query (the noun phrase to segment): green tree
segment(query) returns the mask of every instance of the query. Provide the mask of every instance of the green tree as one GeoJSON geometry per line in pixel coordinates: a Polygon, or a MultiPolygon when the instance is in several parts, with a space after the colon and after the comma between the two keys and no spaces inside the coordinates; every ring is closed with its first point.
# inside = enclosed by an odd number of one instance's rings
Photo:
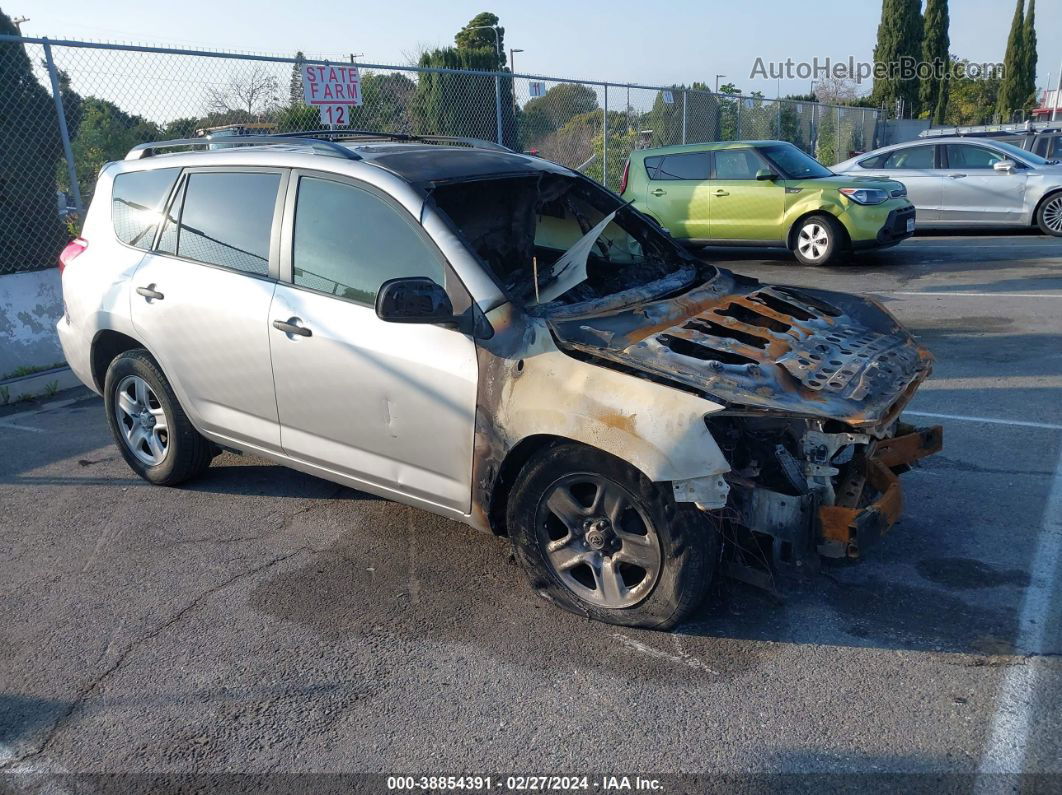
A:
{"type": "Polygon", "coordinates": [[[675,85],[670,88],[672,103],[667,103],[663,92],[658,92],[651,110],[645,114],[640,123],[643,128],[651,131],[650,145],[655,146],[678,144],[683,142],[683,118],[685,105],[686,142],[691,143],[717,140],[719,127],[719,102],[704,83],[694,82],[691,86],[675,85]]]}
{"type": "Polygon", "coordinates": [[[161,139],[168,140],[194,137],[197,131],[202,125],[202,120],[197,117],[180,117],[167,123],[162,127],[160,135],[161,139]]]}
{"type": "Polygon", "coordinates": [[[815,155],[816,159],[825,164],[831,164],[844,158],[837,157],[838,141],[837,112],[835,107],[819,105],[818,125],[815,155]]]}
{"type": "MultiPolygon", "coordinates": [[[[56,166],[63,155],[54,103],[50,94],[35,78],[31,62],[22,45],[14,42],[0,42],[0,273],[43,268],[54,265],[66,239],[66,232],[57,210],[56,166]]],[[[18,30],[8,17],[0,11],[0,34],[18,35],[18,30]]]]}
{"type": "Polygon", "coordinates": [[[969,76],[970,64],[968,60],[953,57],[949,85],[949,97],[944,120],[947,126],[956,126],[980,124],[991,122],[993,113],[998,103],[1002,80],[999,74],[969,76]]]}
{"type": "Polygon", "coordinates": [[[481,12],[471,19],[455,36],[455,44],[458,49],[489,49],[494,56],[495,63],[490,71],[499,71],[505,67],[506,61],[504,42],[504,28],[498,26],[499,16],[489,12],[481,12]],[[491,28],[497,28],[497,38],[494,32],[491,28]]]}
{"type": "Polygon", "coordinates": [[[1025,74],[1026,58],[1024,46],[1024,0],[1017,0],[1004,59],[1004,74],[996,108],[997,112],[1004,121],[1010,121],[1015,111],[1022,109],[1025,104],[1025,74]]]}
{"type": "Polygon", "coordinates": [[[1030,0],[1028,11],[1025,18],[1023,29],[1023,40],[1024,62],[1023,72],[1025,80],[1024,88],[1025,102],[1023,109],[1029,109],[1035,104],[1036,96],[1036,74],[1038,61],[1037,46],[1037,39],[1035,27],[1035,6],[1036,0],[1030,0]]]}
{"type": "Polygon", "coordinates": [[[289,106],[295,106],[303,104],[304,100],[304,91],[302,73],[302,67],[305,62],[305,55],[300,49],[295,56],[295,61],[292,66],[289,84],[289,106]]]}
{"type": "Polygon", "coordinates": [[[917,114],[919,98],[919,82],[915,74],[908,76],[905,71],[912,72],[922,56],[923,24],[921,13],[921,0],[883,0],[882,14],[878,29],[874,57],[875,64],[885,74],[875,79],[873,93],[875,105],[891,107],[901,100],[904,113],[913,117],[917,114]]]}
{"type": "Polygon", "coordinates": [[[920,105],[923,113],[929,116],[935,124],[942,124],[946,110],[948,89],[947,71],[950,67],[949,9],[947,0],[927,0],[924,22],[924,34],[922,56],[923,61],[932,68],[932,72],[921,79],[920,90],[920,105]]]}
{"type": "Polygon", "coordinates": [[[91,96],[84,98],[80,123],[77,134],[71,141],[82,196],[91,195],[97,174],[105,162],[123,159],[133,146],[148,141],[159,140],[160,131],[157,125],[138,116],[125,113],[112,102],[91,96]]]}
{"type": "Polygon", "coordinates": [[[550,88],[544,96],[533,98],[524,105],[520,118],[520,139],[522,148],[527,149],[535,146],[537,142],[559,129],[574,117],[598,109],[598,102],[596,92],[588,86],[575,83],[560,83],[550,88]]]}
{"type": "MultiPolygon", "coordinates": [[[[416,133],[464,136],[497,141],[495,78],[488,74],[479,75],[436,73],[427,72],[420,75],[412,101],[412,125],[416,133]]],[[[423,53],[418,64],[423,67],[490,72],[496,68],[496,60],[493,50],[482,49],[445,48],[423,53]]],[[[513,148],[518,146],[511,80],[501,79],[500,84],[503,139],[502,143],[513,148]]]]}

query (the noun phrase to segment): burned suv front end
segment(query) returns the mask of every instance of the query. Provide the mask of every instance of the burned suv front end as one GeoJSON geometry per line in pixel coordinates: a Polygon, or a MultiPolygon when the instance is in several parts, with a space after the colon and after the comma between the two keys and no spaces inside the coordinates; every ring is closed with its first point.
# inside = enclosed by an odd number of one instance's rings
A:
{"type": "Polygon", "coordinates": [[[775,587],[775,573],[813,570],[820,557],[853,558],[889,529],[902,512],[902,490],[897,476],[919,459],[941,449],[941,428],[915,428],[901,421],[900,413],[932,369],[932,357],[881,305],[871,299],[839,293],[768,285],[720,269],[716,277],[680,295],[611,309],[602,304],[556,308],[549,321],[560,344],[576,354],[704,395],[723,409],[705,416],[706,424],[730,465],[726,507],[713,513],[731,544],[724,564],[727,574],[760,585],[775,587]]]}

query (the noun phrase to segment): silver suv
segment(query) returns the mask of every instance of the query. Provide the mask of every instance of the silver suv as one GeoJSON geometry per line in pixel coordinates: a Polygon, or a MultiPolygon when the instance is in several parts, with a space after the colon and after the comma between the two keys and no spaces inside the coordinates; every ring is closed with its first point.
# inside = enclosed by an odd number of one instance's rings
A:
{"type": "Polygon", "coordinates": [[[782,574],[812,571],[821,557],[855,557],[895,521],[902,507],[897,472],[940,447],[939,428],[917,430],[899,421],[900,412],[930,371],[931,357],[877,302],[840,293],[769,286],[695,260],[650,220],[592,181],[552,163],[476,141],[306,134],[244,138],[237,147],[195,152],[210,139],[144,144],[102,170],[83,232],[61,256],[65,314],[57,326],[69,364],[85,384],[102,394],[116,444],[132,469],[152,483],[171,486],[204,473],[221,448],[248,453],[510,537],[535,590],[576,613],[623,625],[668,628],[696,607],[716,571],[773,588],[782,574]]]}

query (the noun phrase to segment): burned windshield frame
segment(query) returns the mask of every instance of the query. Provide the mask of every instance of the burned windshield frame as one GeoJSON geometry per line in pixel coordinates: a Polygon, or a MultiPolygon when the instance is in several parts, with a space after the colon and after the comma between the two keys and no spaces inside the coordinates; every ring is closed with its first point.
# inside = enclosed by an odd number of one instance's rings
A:
{"type": "Polygon", "coordinates": [[[566,250],[554,249],[558,256],[546,258],[535,244],[542,216],[555,213],[570,202],[583,205],[584,211],[592,208],[596,214],[582,217],[577,206],[569,206],[584,233],[595,225],[595,220],[616,211],[615,222],[642,248],[639,263],[616,263],[614,271],[602,271],[601,262],[612,263],[597,243],[590,258],[598,264],[589,268],[593,275],[543,307],[575,304],[623,294],[694,266],[698,275],[710,268],[673,241],[662,228],[614,194],[582,175],[542,173],[532,176],[499,174],[473,180],[456,180],[434,185],[429,192],[430,200],[510,302],[528,310],[535,300],[532,262],[537,262],[540,287],[549,282],[546,278],[566,250]]]}

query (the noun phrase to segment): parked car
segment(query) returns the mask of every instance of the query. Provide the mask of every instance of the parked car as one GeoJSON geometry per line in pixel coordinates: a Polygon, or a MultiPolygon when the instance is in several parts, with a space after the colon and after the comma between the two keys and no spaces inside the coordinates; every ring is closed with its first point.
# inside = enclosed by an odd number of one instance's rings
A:
{"type": "Polygon", "coordinates": [[[854,176],[889,177],[903,181],[918,212],[919,224],[926,227],[1038,226],[1045,234],[1062,237],[1062,165],[1051,163],[1042,157],[1000,140],[983,137],[953,137],[928,139],[885,147],[833,166],[835,171],[854,176]]]}
{"type": "Polygon", "coordinates": [[[102,169],[82,234],[60,257],[65,309],[57,329],[70,367],[86,385],[100,393],[117,447],[132,470],[151,483],[170,487],[204,473],[220,449],[241,451],[509,537],[534,588],[557,605],[596,619],[632,626],[671,627],[696,606],[719,566],[752,582],[772,582],[785,571],[813,571],[821,556],[856,557],[895,521],[902,506],[897,472],[940,447],[940,429],[913,429],[898,418],[931,367],[932,357],[877,301],[834,292],[773,286],[700,262],[613,193],[574,171],[490,144],[376,137],[370,142],[327,134],[315,138],[264,136],[221,150],[164,153],[190,141],[143,145],[102,169]]]}
{"type": "Polygon", "coordinates": [[[1031,152],[1049,160],[1062,160],[1062,125],[1049,122],[1029,122],[1018,124],[967,126],[945,128],[932,128],[919,134],[920,139],[939,139],[944,137],[983,138],[1005,142],[1031,152]]]}
{"type": "Polygon", "coordinates": [[[709,143],[636,150],[626,164],[620,194],[667,229],[675,239],[689,245],[747,245],[789,248],[803,264],[824,265],[834,262],[846,251],[894,246],[915,232],[915,211],[902,184],[890,179],[858,179],[838,176],[790,143],[775,141],[748,141],[744,142],[709,143]]]}

